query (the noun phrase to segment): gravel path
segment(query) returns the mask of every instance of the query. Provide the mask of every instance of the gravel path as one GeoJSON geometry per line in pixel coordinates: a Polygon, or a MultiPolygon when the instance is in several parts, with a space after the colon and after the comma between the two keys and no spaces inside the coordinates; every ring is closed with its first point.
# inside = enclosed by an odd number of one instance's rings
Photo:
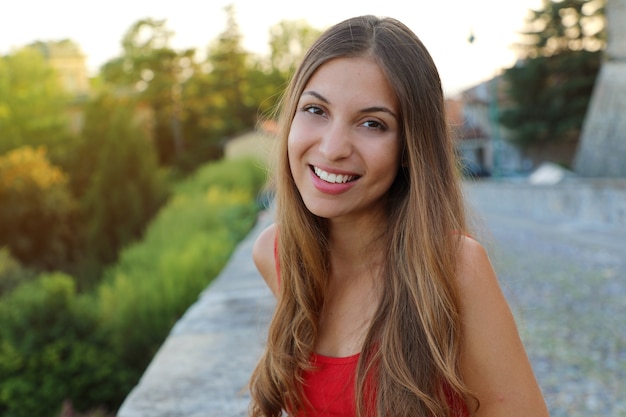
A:
{"type": "Polygon", "coordinates": [[[626,411],[626,231],[559,221],[541,222],[510,213],[498,212],[476,203],[476,208],[483,220],[484,242],[488,249],[506,295],[517,318],[520,331],[538,379],[553,417],[625,417],[626,411]]]}

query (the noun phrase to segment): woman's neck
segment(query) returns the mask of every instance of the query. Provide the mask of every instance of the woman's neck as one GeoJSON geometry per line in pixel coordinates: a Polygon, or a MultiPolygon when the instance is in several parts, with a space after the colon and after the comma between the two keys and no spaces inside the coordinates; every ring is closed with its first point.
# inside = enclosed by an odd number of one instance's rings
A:
{"type": "Polygon", "coordinates": [[[379,220],[382,216],[377,218],[370,218],[366,221],[330,221],[329,228],[329,256],[331,264],[331,279],[338,276],[343,280],[353,277],[361,279],[374,277],[373,271],[378,271],[384,256],[384,242],[382,238],[387,223],[379,220]],[[368,274],[363,273],[368,270],[368,274]]]}
{"type": "Polygon", "coordinates": [[[383,239],[385,223],[379,222],[342,222],[334,221],[329,226],[329,248],[330,274],[324,302],[319,321],[319,333],[315,348],[318,353],[329,356],[345,357],[361,351],[362,346],[378,306],[382,289],[381,275],[385,259],[385,244],[383,239]]]}

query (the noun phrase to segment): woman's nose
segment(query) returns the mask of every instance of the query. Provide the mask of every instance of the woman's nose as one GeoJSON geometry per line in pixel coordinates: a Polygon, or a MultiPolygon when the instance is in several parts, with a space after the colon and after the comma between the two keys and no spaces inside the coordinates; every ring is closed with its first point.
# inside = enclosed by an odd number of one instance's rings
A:
{"type": "Polygon", "coordinates": [[[337,123],[330,123],[322,133],[322,135],[319,146],[320,152],[330,161],[340,160],[346,158],[352,154],[352,143],[350,135],[350,129],[346,127],[342,126],[337,123]]]}

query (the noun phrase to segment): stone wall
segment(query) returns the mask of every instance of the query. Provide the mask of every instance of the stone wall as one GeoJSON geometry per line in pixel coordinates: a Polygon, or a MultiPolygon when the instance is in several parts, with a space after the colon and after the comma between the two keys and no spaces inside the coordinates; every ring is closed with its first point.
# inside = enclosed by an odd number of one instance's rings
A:
{"type": "Polygon", "coordinates": [[[575,161],[575,170],[579,175],[587,177],[626,177],[626,109],[626,24],[626,0],[607,0],[606,8],[607,24],[607,42],[606,59],[599,73],[583,127],[580,145],[575,161]]]}
{"type": "Polygon", "coordinates": [[[626,61],[626,25],[623,24],[626,22],[626,1],[622,0],[607,0],[606,8],[607,28],[607,33],[608,43],[606,52],[609,60],[626,61]]]}
{"type": "Polygon", "coordinates": [[[473,199],[480,199],[480,204],[495,207],[500,211],[517,213],[522,216],[540,221],[549,221],[557,218],[561,221],[565,221],[574,226],[626,230],[626,180],[618,179],[592,179],[570,178],[556,184],[548,185],[538,185],[525,182],[521,183],[501,182],[496,181],[478,182],[467,184],[467,195],[473,199]]]}

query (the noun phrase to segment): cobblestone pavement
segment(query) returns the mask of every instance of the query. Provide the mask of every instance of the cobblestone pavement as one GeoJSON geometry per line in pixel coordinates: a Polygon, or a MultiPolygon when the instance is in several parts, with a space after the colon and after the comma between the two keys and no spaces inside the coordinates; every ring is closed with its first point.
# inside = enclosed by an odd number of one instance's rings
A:
{"type": "Polygon", "coordinates": [[[626,231],[557,221],[541,222],[506,213],[498,213],[476,203],[476,208],[483,220],[485,232],[484,242],[490,254],[506,295],[517,318],[523,340],[549,407],[552,417],[626,417],[626,231]]]}

